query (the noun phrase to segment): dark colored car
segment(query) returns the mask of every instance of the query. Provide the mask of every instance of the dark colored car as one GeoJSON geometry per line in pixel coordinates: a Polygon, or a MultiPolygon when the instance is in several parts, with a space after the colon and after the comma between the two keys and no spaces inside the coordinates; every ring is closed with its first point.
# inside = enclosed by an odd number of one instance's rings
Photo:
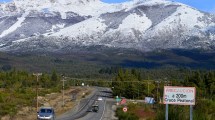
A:
{"type": "Polygon", "coordinates": [[[55,120],[55,113],[53,108],[51,107],[41,107],[38,113],[37,118],[39,120],[55,120]]]}
{"type": "Polygon", "coordinates": [[[92,105],[92,111],[94,112],[98,112],[99,108],[99,106],[97,105],[92,105]]]}

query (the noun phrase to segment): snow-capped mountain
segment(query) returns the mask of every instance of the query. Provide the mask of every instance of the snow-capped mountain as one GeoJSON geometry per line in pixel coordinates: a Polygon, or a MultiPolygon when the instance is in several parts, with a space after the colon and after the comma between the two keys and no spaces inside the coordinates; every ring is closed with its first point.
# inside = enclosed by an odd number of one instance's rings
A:
{"type": "Polygon", "coordinates": [[[39,50],[50,51],[56,51],[71,50],[75,46],[103,46],[119,48],[126,48],[137,49],[143,51],[149,51],[159,49],[170,49],[174,48],[191,49],[197,48],[206,49],[213,49],[215,46],[215,16],[211,14],[203,12],[189,6],[179,3],[166,0],[135,0],[123,3],[113,4],[108,4],[98,0],[17,0],[12,1],[14,2],[0,4],[0,51],[35,51],[39,50]]]}

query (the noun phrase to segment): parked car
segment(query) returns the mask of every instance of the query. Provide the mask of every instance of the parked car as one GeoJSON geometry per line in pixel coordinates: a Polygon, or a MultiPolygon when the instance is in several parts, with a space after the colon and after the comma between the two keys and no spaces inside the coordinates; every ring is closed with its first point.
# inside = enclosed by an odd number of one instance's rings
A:
{"type": "Polygon", "coordinates": [[[37,118],[39,120],[55,120],[55,116],[56,118],[54,110],[52,107],[41,107],[38,113],[37,118]]]}

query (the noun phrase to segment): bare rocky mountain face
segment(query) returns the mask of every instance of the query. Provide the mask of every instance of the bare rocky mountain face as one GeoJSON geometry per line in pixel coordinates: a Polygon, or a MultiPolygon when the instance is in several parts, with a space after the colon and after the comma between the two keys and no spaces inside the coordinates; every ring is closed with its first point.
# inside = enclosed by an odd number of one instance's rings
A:
{"type": "Polygon", "coordinates": [[[164,0],[136,0],[123,3],[113,4],[104,3],[98,0],[43,0],[43,3],[39,0],[14,0],[13,2],[0,4],[0,51],[15,52],[35,52],[39,51],[56,52],[66,52],[76,50],[80,50],[76,48],[82,48],[96,46],[103,46],[107,48],[112,48],[135,49],[144,52],[160,49],[199,49],[210,50],[214,49],[215,43],[215,16],[211,14],[203,12],[189,6],[180,3],[164,0]]]}

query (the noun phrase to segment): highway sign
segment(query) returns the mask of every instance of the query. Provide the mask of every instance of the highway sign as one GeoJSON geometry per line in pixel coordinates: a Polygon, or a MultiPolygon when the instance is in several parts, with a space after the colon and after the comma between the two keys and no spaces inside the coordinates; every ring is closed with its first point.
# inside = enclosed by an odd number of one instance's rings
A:
{"type": "Polygon", "coordinates": [[[125,107],[127,106],[123,107],[123,112],[127,112],[127,107],[125,107]]]}
{"type": "Polygon", "coordinates": [[[195,105],[195,97],[196,91],[195,87],[182,87],[168,86],[164,86],[164,94],[163,98],[164,104],[171,104],[186,105],[195,105]]]}

